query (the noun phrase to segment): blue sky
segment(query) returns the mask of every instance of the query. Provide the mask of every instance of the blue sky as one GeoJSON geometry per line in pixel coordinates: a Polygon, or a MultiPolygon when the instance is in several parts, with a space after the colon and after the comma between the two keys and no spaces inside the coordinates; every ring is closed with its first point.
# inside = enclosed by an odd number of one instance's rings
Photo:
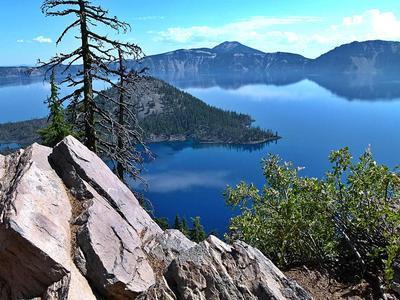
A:
{"type": "MultiPolygon", "coordinates": [[[[268,52],[282,51],[299,53],[308,57],[315,57],[338,45],[356,40],[378,39],[393,40],[400,40],[400,1],[396,0],[326,0],[322,1],[294,0],[157,0],[148,1],[127,0],[92,0],[108,9],[110,13],[128,22],[133,26],[133,31],[118,38],[138,43],[148,55],[174,50],[179,48],[210,47],[227,40],[236,40],[252,47],[268,52]]],[[[70,50],[78,45],[72,34],[61,44],[56,47],[55,40],[70,19],[59,17],[45,17],[40,10],[41,0],[2,0],[0,14],[0,65],[33,65],[38,58],[46,59],[56,53],[70,50]]]]}

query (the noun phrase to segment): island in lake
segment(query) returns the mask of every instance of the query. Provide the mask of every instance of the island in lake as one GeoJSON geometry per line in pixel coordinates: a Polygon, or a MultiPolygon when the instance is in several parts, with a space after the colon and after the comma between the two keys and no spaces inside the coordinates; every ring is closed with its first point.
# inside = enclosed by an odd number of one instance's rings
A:
{"type": "MultiPolygon", "coordinates": [[[[249,144],[257,144],[279,139],[278,133],[252,126],[253,120],[249,115],[219,109],[209,105],[197,98],[172,86],[164,81],[146,76],[140,78],[131,89],[131,97],[127,100],[135,105],[139,123],[144,131],[146,142],[153,142],[178,141],[191,140],[200,143],[249,144]]],[[[47,122],[46,118],[0,124],[0,144],[28,145],[34,142],[40,142],[39,129],[45,127],[47,122]]],[[[115,104],[100,97],[96,97],[97,103],[110,111],[116,109],[115,104]]],[[[113,87],[106,91],[106,95],[117,98],[119,94],[113,87]]],[[[0,151],[8,151],[8,147],[3,147],[0,151]]]]}

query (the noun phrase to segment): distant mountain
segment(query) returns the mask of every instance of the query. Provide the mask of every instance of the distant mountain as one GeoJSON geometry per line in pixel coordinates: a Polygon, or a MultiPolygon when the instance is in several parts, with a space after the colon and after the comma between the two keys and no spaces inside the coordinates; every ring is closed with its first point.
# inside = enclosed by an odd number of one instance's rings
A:
{"type": "Polygon", "coordinates": [[[304,71],[304,66],[310,60],[300,55],[280,52],[274,53],[267,53],[248,47],[237,42],[225,42],[213,48],[183,49],[161,54],[145,57],[142,61],[142,65],[148,67],[152,75],[165,74],[191,74],[195,73],[200,74],[222,74],[227,72],[244,73],[254,73],[283,72],[287,71],[296,72],[304,71]]]}
{"type": "Polygon", "coordinates": [[[261,55],[265,54],[264,52],[251,48],[240,43],[235,41],[230,42],[226,41],[212,48],[213,53],[224,54],[233,54],[237,53],[250,54],[257,54],[261,55]]]}
{"type": "Polygon", "coordinates": [[[274,74],[274,77],[283,77],[279,74],[291,73],[295,77],[319,74],[334,73],[383,74],[396,74],[400,68],[400,42],[390,41],[372,40],[374,41],[354,42],[340,46],[326,53],[315,59],[309,59],[297,54],[280,52],[272,53],[267,53],[248,47],[237,42],[225,42],[213,48],[183,49],[157,55],[149,56],[142,60],[142,64],[148,67],[152,75],[163,76],[184,77],[193,74],[230,74],[234,73],[241,74],[255,74],[259,76],[265,74],[274,74]]]}
{"type": "Polygon", "coordinates": [[[370,40],[372,41],[354,42],[342,45],[330,51],[311,61],[308,68],[308,73],[312,72],[315,73],[327,72],[332,73],[348,73],[371,74],[377,73],[382,74],[386,74],[399,73],[400,67],[400,42],[376,40],[370,40]]]}
{"type": "Polygon", "coordinates": [[[23,78],[38,77],[43,76],[44,73],[39,68],[22,66],[18,66],[14,67],[0,67],[0,77],[5,78],[23,78]]]}
{"type": "MultiPolygon", "coordinates": [[[[400,68],[400,42],[373,40],[374,41],[354,42],[340,46],[326,53],[315,59],[309,59],[297,54],[281,52],[271,53],[265,53],[259,50],[248,47],[238,42],[225,42],[213,48],[181,49],[161,54],[148,56],[141,60],[140,67],[148,67],[150,74],[157,77],[166,78],[170,77],[177,78],[192,78],[198,75],[229,75],[236,74],[242,76],[272,77],[289,82],[296,78],[303,78],[320,74],[334,73],[359,74],[396,74],[400,68]]],[[[0,78],[27,78],[43,76],[43,70],[37,68],[21,67],[0,67],[0,78]]],[[[139,68],[138,62],[128,61],[128,66],[132,68],[139,68]]],[[[71,69],[72,74],[82,67],[75,64],[71,69]]]]}

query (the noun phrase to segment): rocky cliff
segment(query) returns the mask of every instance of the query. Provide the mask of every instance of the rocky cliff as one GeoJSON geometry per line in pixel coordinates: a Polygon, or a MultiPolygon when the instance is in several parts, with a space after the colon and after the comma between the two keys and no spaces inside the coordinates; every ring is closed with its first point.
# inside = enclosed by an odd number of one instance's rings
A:
{"type": "MultiPolygon", "coordinates": [[[[161,77],[165,76],[184,77],[191,74],[217,74],[226,75],[231,73],[242,74],[256,74],[276,73],[281,74],[287,72],[295,73],[304,71],[309,59],[297,54],[281,52],[271,53],[267,53],[248,47],[237,42],[225,42],[213,48],[181,49],[161,54],[149,56],[145,57],[141,62],[141,66],[147,67],[153,75],[161,77]]],[[[136,63],[131,62],[134,68],[136,63]]]]}
{"type": "Polygon", "coordinates": [[[213,236],[198,244],[192,242],[177,230],[163,231],[141,207],[132,193],[109,169],[102,160],[72,137],[67,137],[53,149],[36,144],[7,156],[0,156],[0,299],[150,299],[312,299],[296,282],[290,280],[259,251],[240,241],[229,245],[213,236]]]}

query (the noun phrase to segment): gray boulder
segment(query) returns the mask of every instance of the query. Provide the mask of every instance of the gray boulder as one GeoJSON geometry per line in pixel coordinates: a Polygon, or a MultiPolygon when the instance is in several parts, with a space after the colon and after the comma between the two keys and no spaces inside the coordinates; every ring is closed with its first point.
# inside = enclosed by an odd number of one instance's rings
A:
{"type": "Polygon", "coordinates": [[[197,245],[197,244],[189,240],[183,233],[178,230],[172,229],[167,229],[162,235],[158,235],[155,239],[151,240],[145,245],[144,249],[152,261],[158,264],[155,268],[157,268],[157,272],[162,274],[173,260],[179,256],[183,252],[197,245]]]}
{"type": "Polygon", "coordinates": [[[86,294],[87,299],[95,299],[88,284],[81,274],[75,271],[71,257],[71,238],[69,222],[71,215],[69,198],[63,184],[48,162],[47,158],[51,152],[50,148],[35,144],[25,150],[1,158],[2,162],[0,203],[0,278],[3,282],[1,292],[8,295],[4,299],[29,299],[39,297],[59,299],[68,299],[71,283],[80,289],[80,293],[86,294]]]}
{"type": "MultiPolygon", "coordinates": [[[[5,174],[5,158],[4,156],[0,154],[0,178],[3,178],[5,174]]],[[[0,188],[1,190],[1,185],[0,188]]]]}
{"type": "Polygon", "coordinates": [[[257,250],[241,242],[236,242],[231,246],[212,236],[200,244],[194,243],[177,230],[162,231],[142,207],[131,191],[115,176],[104,162],[73,137],[68,137],[52,149],[35,144],[28,148],[6,156],[0,156],[0,300],[17,299],[75,300],[114,299],[164,300],[197,299],[311,299],[309,295],[293,281],[289,280],[266,258],[257,250]]]}
{"type": "Polygon", "coordinates": [[[88,188],[93,195],[92,204],[85,213],[87,214],[87,220],[77,233],[77,245],[82,254],[85,267],[80,269],[95,287],[99,291],[105,296],[112,298],[132,299],[139,293],[148,289],[151,285],[155,284],[155,276],[146,254],[142,249],[142,242],[140,237],[133,227],[130,226],[108,203],[105,199],[89,186],[88,188]]]}
{"type": "Polygon", "coordinates": [[[86,190],[82,183],[84,181],[94,188],[125,221],[134,228],[143,239],[153,238],[154,234],[161,234],[162,230],[151,218],[140,205],[138,201],[126,185],[119,180],[119,179],[99,157],[94,153],[90,151],[74,137],[70,136],[66,138],[55,147],[50,157],[51,160],[54,165],[56,170],[69,188],[76,192],[80,195],[85,194],[86,190]]]}
{"type": "Polygon", "coordinates": [[[255,299],[311,299],[307,292],[294,282],[286,278],[284,274],[258,250],[242,242],[235,242],[231,247],[214,236],[210,236],[207,240],[179,255],[170,265],[166,273],[166,277],[170,287],[175,293],[178,299],[204,300],[255,299]]]}
{"type": "Polygon", "coordinates": [[[130,190],[117,178],[103,161],[73,137],[67,137],[55,147],[50,157],[54,168],[74,195],[75,206],[80,207],[74,222],[78,226],[76,239],[77,243],[76,253],[78,254],[75,260],[80,270],[104,297],[130,299],[134,297],[156,283],[156,278],[147,255],[143,249],[145,245],[164,233],[140,205],[138,201],[130,190]]]}

